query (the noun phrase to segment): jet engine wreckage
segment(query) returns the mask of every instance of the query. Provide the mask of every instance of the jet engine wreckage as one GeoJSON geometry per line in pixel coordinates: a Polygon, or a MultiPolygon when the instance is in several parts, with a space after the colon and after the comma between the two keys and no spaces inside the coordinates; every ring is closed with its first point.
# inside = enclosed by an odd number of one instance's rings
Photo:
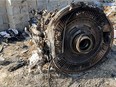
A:
{"type": "MultiPolygon", "coordinates": [[[[62,72],[69,73],[74,73],[88,69],[92,67],[102,60],[108,53],[111,47],[113,39],[113,32],[114,32],[111,24],[106,15],[101,8],[96,5],[92,3],[86,2],[88,3],[83,2],[79,2],[77,3],[73,3],[70,5],[65,7],[57,12],[53,13],[47,13],[46,16],[45,16],[40,19],[45,21],[41,23],[40,22],[41,30],[37,30],[44,34],[44,37],[41,33],[38,37],[43,38],[40,42],[36,42],[36,44],[41,43],[42,40],[44,42],[44,46],[40,47],[39,45],[38,48],[43,49],[41,50],[45,49],[45,44],[47,44],[48,50],[42,53],[46,55],[47,55],[49,60],[49,61],[53,61],[52,62],[53,67],[62,72]],[[51,58],[49,58],[50,57],[51,55],[51,58]]],[[[39,13],[43,16],[43,14],[39,13]]]]}

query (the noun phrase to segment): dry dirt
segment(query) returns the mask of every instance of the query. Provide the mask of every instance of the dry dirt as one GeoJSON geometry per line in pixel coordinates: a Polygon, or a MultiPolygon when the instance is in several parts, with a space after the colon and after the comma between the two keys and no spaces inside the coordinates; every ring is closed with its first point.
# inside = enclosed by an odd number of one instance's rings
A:
{"type": "MultiPolygon", "coordinates": [[[[32,43],[29,43],[28,39],[27,41],[26,41],[11,43],[8,46],[7,44],[5,45],[3,50],[0,54],[6,61],[7,59],[7,63],[3,64],[5,63],[0,62],[0,87],[48,87],[48,74],[37,74],[39,73],[29,74],[28,71],[28,66],[26,65],[21,68],[20,68],[15,71],[11,72],[8,71],[10,67],[17,64],[17,61],[22,60],[27,60],[31,54],[31,50],[35,49],[32,47],[32,43]]],[[[111,52],[108,55],[105,61],[102,62],[104,63],[101,63],[87,71],[71,75],[59,74],[52,72],[50,82],[52,87],[116,87],[116,44],[115,46],[116,40],[114,40],[114,44],[113,44],[111,52]]],[[[111,15],[112,20],[114,20],[115,16],[114,19],[111,15]]],[[[1,46],[0,48],[1,50],[1,46]]]]}
{"type": "MultiPolygon", "coordinates": [[[[116,87],[116,52],[116,47],[114,44],[111,51],[109,54],[106,59],[103,63],[99,64],[93,68],[90,69],[90,70],[76,74],[72,75],[68,75],[53,73],[51,76],[50,82],[52,86],[53,87],[116,87]]],[[[37,74],[39,73],[29,74],[28,71],[28,67],[26,66],[23,67],[16,70],[17,71],[9,72],[8,69],[13,65],[15,65],[16,61],[20,60],[21,59],[26,60],[28,57],[28,55],[24,57],[23,58],[24,54],[26,55],[27,50],[31,48],[28,48],[24,45],[27,45],[28,41],[23,41],[25,42],[18,42],[10,44],[4,48],[2,53],[1,53],[5,59],[11,62],[11,63],[3,65],[4,64],[0,65],[0,87],[48,87],[48,75],[46,74],[37,74]]]]}

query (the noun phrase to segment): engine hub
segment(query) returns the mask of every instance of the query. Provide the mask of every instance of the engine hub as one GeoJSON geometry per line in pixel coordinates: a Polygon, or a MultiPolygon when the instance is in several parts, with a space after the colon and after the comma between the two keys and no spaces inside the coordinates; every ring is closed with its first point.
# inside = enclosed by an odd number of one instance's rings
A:
{"type": "Polygon", "coordinates": [[[72,44],[74,51],[76,48],[76,52],[77,51],[80,53],[87,53],[92,49],[93,43],[91,39],[92,38],[87,37],[89,36],[80,35],[80,36],[74,38],[73,44],[72,44]]]}
{"type": "Polygon", "coordinates": [[[51,20],[47,29],[48,30],[47,34],[48,38],[51,43],[51,45],[52,55],[54,59],[53,61],[54,65],[58,70],[68,73],[76,72],[80,71],[85,70],[93,66],[103,59],[106,56],[110,49],[113,39],[113,29],[111,24],[110,23],[110,22],[102,10],[98,7],[93,4],[80,2],[81,3],[74,4],[70,6],[68,6],[62,9],[58,12],[56,14],[51,20]]]}
{"type": "Polygon", "coordinates": [[[71,35],[70,36],[68,36],[72,38],[68,39],[72,41],[69,41],[71,46],[71,49],[76,52],[79,53],[87,53],[91,50],[93,46],[93,41],[92,36],[88,31],[87,33],[88,28],[87,30],[88,27],[86,26],[82,26],[84,27],[79,27],[79,29],[76,27],[70,30],[72,31],[67,35],[71,35]],[[75,33],[72,33],[73,32],[75,33]]]}

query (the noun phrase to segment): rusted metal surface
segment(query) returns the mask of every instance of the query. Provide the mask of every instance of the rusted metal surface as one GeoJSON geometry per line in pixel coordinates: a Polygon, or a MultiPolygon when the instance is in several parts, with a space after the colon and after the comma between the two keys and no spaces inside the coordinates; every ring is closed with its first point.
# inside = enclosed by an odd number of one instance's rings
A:
{"type": "Polygon", "coordinates": [[[68,73],[77,72],[88,69],[89,68],[93,66],[103,59],[106,56],[110,49],[112,43],[113,37],[113,29],[111,24],[110,23],[110,22],[104,13],[103,10],[98,7],[92,3],[86,3],[80,2],[76,4],[74,3],[71,4],[71,5],[64,8],[57,12],[55,16],[52,18],[47,28],[47,34],[48,38],[51,43],[51,53],[54,59],[53,60],[54,66],[59,70],[68,73]]]}

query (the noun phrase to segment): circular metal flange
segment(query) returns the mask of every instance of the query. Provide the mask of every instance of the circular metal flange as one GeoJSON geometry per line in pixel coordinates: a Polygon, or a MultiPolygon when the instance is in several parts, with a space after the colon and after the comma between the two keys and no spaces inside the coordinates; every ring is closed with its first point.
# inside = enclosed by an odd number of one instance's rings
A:
{"type": "Polygon", "coordinates": [[[87,53],[91,51],[89,50],[91,50],[93,46],[93,42],[91,38],[87,36],[81,35],[79,37],[78,35],[75,39],[74,37],[75,40],[74,40],[72,45],[75,50],[76,47],[76,50],[80,53],[86,54],[87,53]]]}

